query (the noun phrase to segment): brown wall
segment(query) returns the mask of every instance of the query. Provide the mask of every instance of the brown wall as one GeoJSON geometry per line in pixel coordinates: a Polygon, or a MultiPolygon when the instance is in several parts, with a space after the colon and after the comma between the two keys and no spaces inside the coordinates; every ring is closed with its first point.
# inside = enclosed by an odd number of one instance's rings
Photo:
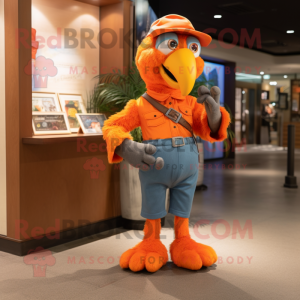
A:
{"type": "Polygon", "coordinates": [[[7,226],[7,236],[19,239],[19,236],[15,236],[14,224],[21,216],[20,206],[21,200],[21,190],[20,185],[21,179],[20,175],[23,158],[21,137],[31,135],[31,76],[25,75],[24,68],[31,59],[31,49],[21,45],[18,50],[15,37],[19,27],[25,30],[31,36],[31,0],[5,0],[5,53],[6,67],[5,71],[6,81],[6,130],[7,172],[7,217],[8,221],[7,226]]]}
{"type": "Polygon", "coordinates": [[[130,43],[130,39],[127,34],[132,26],[130,24],[130,8],[132,5],[131,1],[123,1],[123,2],[115,4],[104,6],[100,8],[100,28],[101,32],[108,32],[103,34],[102,38],[103,44],[99,46],[101,47],[100,54],[100,68],[101,73],[106,73],[111,72],[115,68],[120,69],[122,72],[127,73],[130,66],[130,48],[133,45],[130,43]],[[115,40],[112,40],[112,36],[114,36],[115,40]]]}
{"type": "MultiPolygon", "coordinates": [[[[80,220],[85,220],[92,223],[115,217],[120,216],[119,185],[119,170],[114,170],[114,166],[108,164],[106,153],[102,151],[90,152],[78,151],[76,142],[66,142],[44,145],[30,145],[22,143],[22,138],[32,136],[31,113],[32,106],[31,76],[25,74],[24,69],[31,57],[31,48],[22,47],[18,50],[15,44],[15,33],[18,28],[24,28],[31,33],[31,0],[5,0],[6,68],[6,96],[7,172],[7,191],[8,237],[17,240],[23,240],[28,237],[19,234],[15,223],[23,219],[28,227],[26,232],[30,237],[32,228],[41,226],[44,232],[48,227],[54,227],[56,218],[60,223],[60,230],[67,229],[63,225],[66,220],[72,221],[74,227],[80,226],[80,220]],[[95,157],[102,160],[105,166],[105,170],[99,172],[99,179],[91,179],[89,171],[85,170],[83,166],[87,160],[95,157]]],[[[130,2],[115,4],[101,8],[101,17],[100,28],[110,27],[118,32],[129,19],[130,2]]],[[[110,50],[100,49],[101,56],[100,66],[114,66],[120,68],[129,63],[127,56],[128,50],[124,51],[117,42],[117,46],[110,50]]],[[[104,141],[101,137],[89,138],[87,145],[91,143],[103,145],[104,141]]]]}
{"type": "Polygon", "coordinates": [[[77,142],[67,142],[63,144],[37,145],[24,145],[22,153],[23,157],[21,168],[21,219],[27,221],[29,233],[33,227],[39,226],[45,229],[49,227],[53,227],[56,219],[60,220],[60,229],[64,230],[71,226],[67,221],[70,221],[74,228],[81,226],[80,222],[84,219],[88,223],[93,223],[103,220],[115,217],[120,215],[119,194],[119,170],[114,170],[114,166],[108,164],[107,157],[107,153],[99,151],[99,145],[101,145],[101,149],[105,149],[105,143],[102,138],[97,137],[93,140],[88,140],[85,148],[88,152],[84,152],[81,148],[77,149],[77,142]],[[90,171],[83,169],[86,161],[93,158],[102,160],[106,170],[100,170],[97,178],[92,180],[90,171]],[[95,152],[89,151],[89,145],[94,144],[95,152]]]}

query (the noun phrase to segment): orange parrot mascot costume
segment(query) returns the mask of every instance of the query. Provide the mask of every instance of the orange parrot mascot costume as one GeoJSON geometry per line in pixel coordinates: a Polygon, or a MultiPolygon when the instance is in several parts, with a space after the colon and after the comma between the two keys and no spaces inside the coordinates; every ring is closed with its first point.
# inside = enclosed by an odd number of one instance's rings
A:
{"type": "Polygon", "coordinates": [[[204,33],[196,31],[188,19],[178,15],[168,15],[155,21],[151,26],[150,31],[137,50],[136,64],[141,75],[146,84],[147,92],[137,100],[130,100],[122,111],[110,117],[105,123],[103,129],[103,134],[107,144],[108,157],[109,163],[118,163],[125,159],[131,165],[140,169],[139,174],[142,192],[142,210],[141,215],[146,218],[143,240],[133,248],[123,253],[120,259],[120,267],[129,268],[135,272],[145,268],[150,272],[155,272],[168,262],[168,251],[160,240],[161,220],[167,213],[165,207],[166,190],[170,188],[170,200],[169,213],[175,214],[175,238],[170,247],[171,259],[177,266],[193,270],[197,270],[204,266],[210,266],[217,261],[217,255],[211,247],[195,242],[189,235],[189,218],[198,175],[198,151],[194,138],[194,133],[209,142],[222,141],[227,137],[227,128],[230,122],[230,117],[226,110],[218,104],[220,93],[219,87],[213,87],[210,91],[202,85],[198,90],[199,98],[189,96],[197,78],[203,72],[204,62],[200,56],[201,47],[207,47],[211,41],[211,37],[204,33]],[[143,143],[134,142],[130,133],[134,128],[141,126],[143,137],[143,143]]]}

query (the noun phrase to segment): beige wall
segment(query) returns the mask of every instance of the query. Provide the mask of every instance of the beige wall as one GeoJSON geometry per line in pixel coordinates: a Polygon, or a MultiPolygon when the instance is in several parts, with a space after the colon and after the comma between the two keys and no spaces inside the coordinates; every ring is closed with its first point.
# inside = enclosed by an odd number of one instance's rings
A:
{"type": "Polygon", "coordinates": [[[6,193],[6,138],[5,115],[5,62],[4,24],[4,0],[0,0],[0,67],[0,128],[0,235],[7,235],[7,216],[6,193]]]}
{"type": "MultiPolygon", "coordinates": [[[[97,81],[92,79],[99,74],[99,45],[97,38],[99,32],[100,12],[99,7],[71,0],[32,0],[32,27],[37,30],[37,39],[43,47],[37,51],[37,56],[43,56],[53,61],[58,70],[56,77],[48,77],[48,84],[47,88],[36,88],[33,83],[33,91],[78,94],[82,94],[86,103],[88,95],[97,81]],[[95,35],[92,41],[95,48],[91,48],[89,45],[85,44],[85,48],[80,47],[80,29],[91,29],[95,35]],[[75,30],[76,34],[76,38],[79,42],[79,45],[75,48],[66,49],[64,33],[67,28],[75,30]],[[58,27],[61,29],[61,47],[55,49],[51,49],[48,42],[50,37],[57,36],[58,27]],[[47,42],[41,43],[42,37],[47,42]],[[73,72],[77,67],[77,71],[73,72]]],[[[51,43],[56,46],[56,40],[51,43]]]]}

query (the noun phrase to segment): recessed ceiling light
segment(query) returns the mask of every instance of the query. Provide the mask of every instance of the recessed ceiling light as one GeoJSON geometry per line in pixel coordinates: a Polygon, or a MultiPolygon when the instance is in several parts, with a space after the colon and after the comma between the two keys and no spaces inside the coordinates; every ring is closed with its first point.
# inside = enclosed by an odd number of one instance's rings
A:
{"type": "Polygon", "coordinates": [[[276,81],[272,81],[271,80],[270,85],[275,86],[277,85],[277,82],[276,81]]]}
{"type": "Polygon", "coordinates": [[[286,75],[284,75],[284,78],[288,78],[288,76],[286,75]]]}
{"type": "Polygon", "coordinates": [[[294,30],[287,30],[287,33],[290,34],[294,33],[294,30]]]}
{"type": "Polygon", "coordinates": [[[271,76],[269,75],[264,75],[263,78],[266,79],[270,79],[271,76]]]}
{"type": "Polygon", "coordinates": [[[264,75],[264,72],[262,71],[259,73],[262,75],[264,75]]]}
{"type": "Polygon", "coordinates": [[[214,15],[214,18],[222,18],[222,15],[214,15]]]}

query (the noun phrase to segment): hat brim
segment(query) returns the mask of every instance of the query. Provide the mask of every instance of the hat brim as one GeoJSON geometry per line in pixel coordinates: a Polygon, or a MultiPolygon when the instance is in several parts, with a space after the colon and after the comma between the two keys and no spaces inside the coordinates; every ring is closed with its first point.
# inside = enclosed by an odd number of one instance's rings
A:
{"type": "Polygon", "coordinates": [[[165,29],[160,28],[152,31],[151,32],[151,28],[148,34],[148,35],[152,35],[150,36],[155,37],[164,33],[171,32],[177,32],[188,35],[195,36],[200,42],[201,46],[206,47],[211,43],[212,39],[208,34],[194,30],[185,28],[163,28],[165,29]]]}

